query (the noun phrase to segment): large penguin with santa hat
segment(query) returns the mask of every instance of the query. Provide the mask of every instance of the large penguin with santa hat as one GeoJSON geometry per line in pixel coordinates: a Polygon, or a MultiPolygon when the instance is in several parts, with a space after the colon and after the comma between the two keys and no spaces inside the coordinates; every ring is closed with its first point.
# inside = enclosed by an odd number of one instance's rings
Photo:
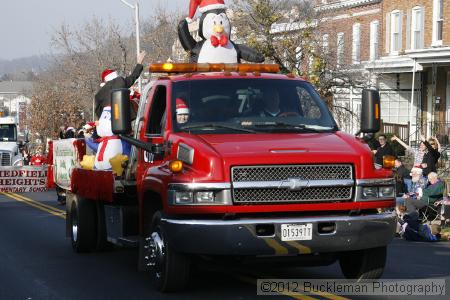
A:
{"type": "Polygon", "coordinates": [[[190,52],[190,62],[195,63],[238,63],[243,59],[250,62],[261,63],[264,61],[264,56],[256,51],[244,45],[234,43],[230,40],[231,30],[231,24],[226,12],[226,7],[223,0],[190,0],[190,8],[189,17],[179,23],[178,29],[178,33],[181,44],[185,50],[190,52]],[[188,26],[195,14],[197,9],[202,13],[199,22],[199,36],[203,39],[198,42],[191,36],[188,26]]]}

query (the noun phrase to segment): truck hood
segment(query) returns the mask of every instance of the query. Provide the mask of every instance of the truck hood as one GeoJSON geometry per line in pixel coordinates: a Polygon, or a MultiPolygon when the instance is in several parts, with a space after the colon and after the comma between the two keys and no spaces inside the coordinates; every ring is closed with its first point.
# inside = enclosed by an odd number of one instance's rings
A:
{"type": "Polygon", "coordinates": [[[18,147],[16,142],[6,142],[2,141],[1,143],[0,141],[0,151],[10,151],[14,153],[18,151],[17,150],[18,147]]]}
{"type": "Polygon", "coordinates": [[[210,147],[222,158],[224,170],[228,170],[230,166],[241,165],[278,164],[312,164],[316,163],[321,164],[328,163],[337,164],[344,163],[353,164],[355,167],[357,178],[364,175],[357,170],[373,170],[373,165],[372,154],[368,146],[360,141],[355,137],[341,132],[335,133],[269,134],[241,135],[202,135],[196,136],[210,147]]]}

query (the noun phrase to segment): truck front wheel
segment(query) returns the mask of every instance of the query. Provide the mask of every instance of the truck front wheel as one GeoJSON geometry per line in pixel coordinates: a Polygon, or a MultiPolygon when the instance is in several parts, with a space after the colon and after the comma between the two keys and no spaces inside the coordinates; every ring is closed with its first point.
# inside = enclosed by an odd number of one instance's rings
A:
{"type": "Polygon", "coordinates": [[[146,249],[145,260],[146,264],[151,267],[151,271],[154,275],[155,285],[158,290],[162,292],[174,292],[184,289],[188,284],[190,269],[190,264],[189,257],[183,254],[175,252],[175,251],[167,241],[165,234],[161,227],[161,212],[156,212],[153,217],[151,226],[150,235],[144,239],[144,249],[146,249]]]}
{"type": "Polygon", "coordinates": [[[366,279],[377,279],[381,277],[383,273],[386,261],[387,251],[386,246],[382,247],[360,250],[354,251],[350,251],[342,253],[339,259],[341,269],[345,277],[349,279],[355,279],[359,280],[366,279]]]}
{"type": "Polygon", "coordinates": [[[97,244],[97,235],[96,212],[96,208],[94,203],[86,199],[82,198],[79,198],[72,202],[70,213],[70,234],[72,245],[73,250],[79,253],[92,251],[96,248],[97,244]]]}

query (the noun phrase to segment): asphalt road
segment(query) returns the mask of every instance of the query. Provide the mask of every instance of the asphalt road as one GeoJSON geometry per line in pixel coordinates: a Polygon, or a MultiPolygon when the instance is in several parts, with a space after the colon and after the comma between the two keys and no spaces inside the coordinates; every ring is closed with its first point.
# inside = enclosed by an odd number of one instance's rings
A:
{"type": "MultiPolygon", "coordinates": [[[[162,294],[155,291],[152,286],[152,277],[148,274],[138,272],[136,268],[137,258],[137,250],[118,248],[103,253],[77,254],[71,251],[70,240],[65,238],[65,217],[50,208],[65,209],[56,203],[56,193],[52,192],[14,195],[0,195],[0,299],[180,299],[256,299],[256,278],[343,278],[337,263],[327,267],[305,268],[268,268],[250,269],[243,266],[203,266],[197,269],[192,276],[189,289],[181,294],[162,294]],[[49,207],[43,207],[27,200],[28,197],[49,207]]],[[[450,242],[428,243],[414,243],[396,239],[389,245],[387,266],[383,278],[392,279],[450,278],[450,242]]],[[[334,295],[315,295],[310,298],[300,295],[293,295],[298,299],[323,299],[344,300],[334,295]]],[[[262,299],[289,299],[286,295],[266,296],[262,299]]],[[[450,290],[447,285],[448,294],[450,290]]]]}

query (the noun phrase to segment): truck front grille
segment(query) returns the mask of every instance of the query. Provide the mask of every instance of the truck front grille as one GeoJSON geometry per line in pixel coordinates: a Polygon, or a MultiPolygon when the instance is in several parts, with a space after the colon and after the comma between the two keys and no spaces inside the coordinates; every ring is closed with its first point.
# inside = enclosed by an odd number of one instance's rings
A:
{"type": "Polygon", "coordinates": [[[278,165],[276,166],[256,166],[234,167],[232,169],[232,178],[233,182],[254,181],[268,181],[285,180],[289,178],[299,178],[313,180],[322,180],[345,179],[352,179],[352,169],[351,165],[290,165],[282,166],[278,165]]]}
{"type": "Polygon", "coordinates": [[[10,166],[12,165],[11,160],[11,153],[9,152],[0,152],[0,160],[1,166],[10,166]]]}
{"type": "Polygon", "coordinates": [[[352,165],[272,165],[268,166],[252,166],[232,167],[233,197],[234,204],[266,204],[289,203],[328,202],[352,201],[354,183],[352,165]]]}
{"type": "Polygon", "coordinates": [[[352,195],[352,187],[316,187],[314,188],[308,188],[298,191],[291,191],[284,189],[235,189],[234,194],[234,202],[237,203],[260,203],[258,204],[281,202],[291,203],[300,202],[333,201],[343,201],[350,200],[352,195]]]}

